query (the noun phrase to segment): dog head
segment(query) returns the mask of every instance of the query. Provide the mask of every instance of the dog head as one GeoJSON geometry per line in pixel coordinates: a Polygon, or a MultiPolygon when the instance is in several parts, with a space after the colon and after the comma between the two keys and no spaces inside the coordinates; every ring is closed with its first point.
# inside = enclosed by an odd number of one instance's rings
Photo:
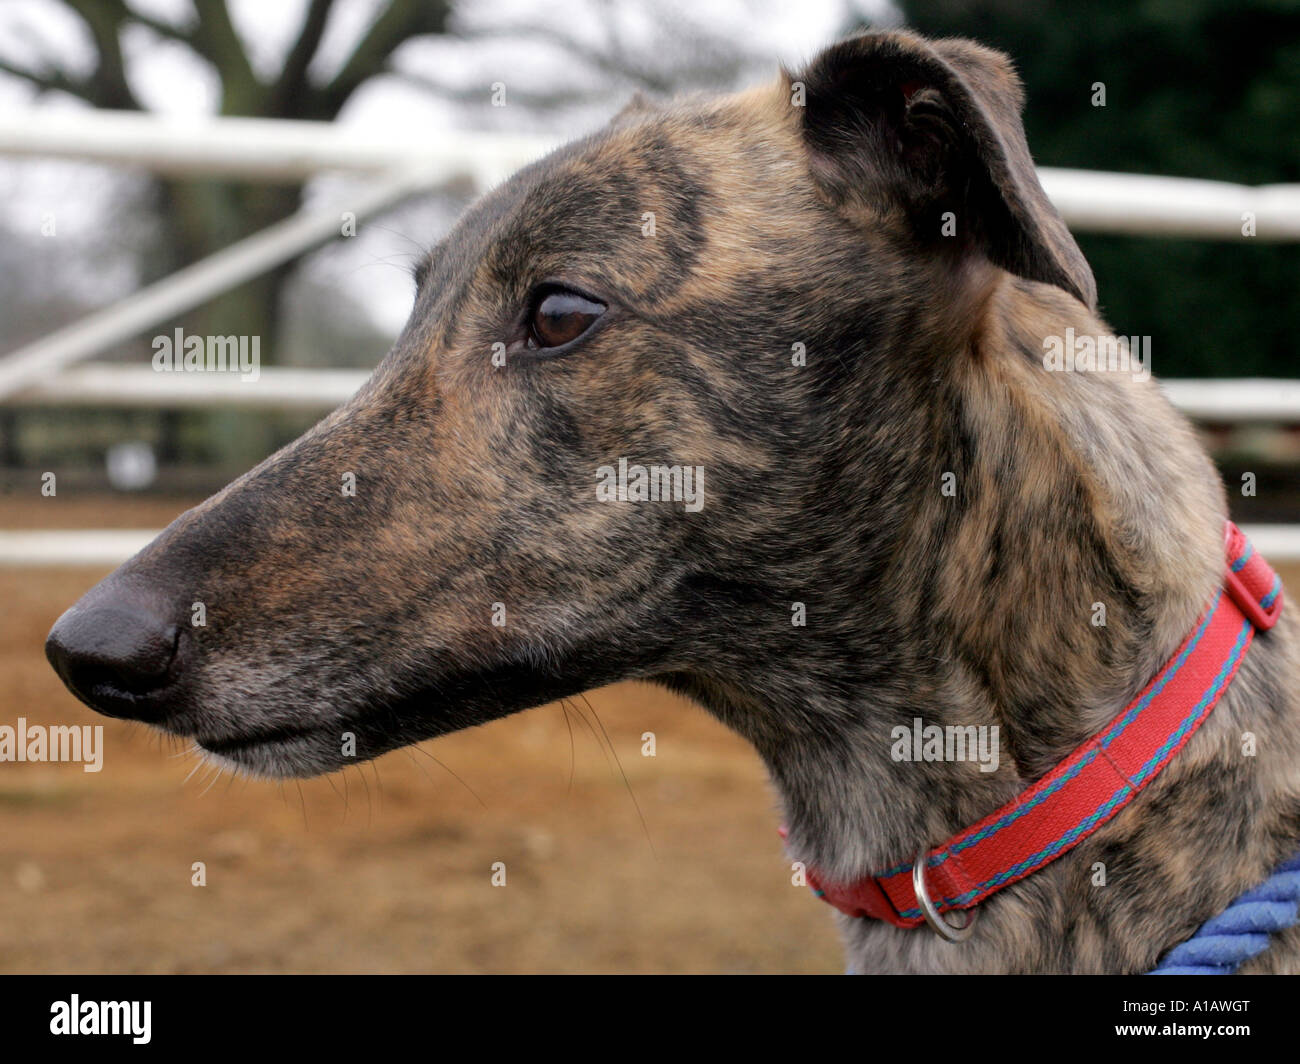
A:
{"type": "MultiPolygon", "coordinates": [[[[48,658],[73,692],[100,712],[152,722],[245,769],[269,775],[309,775],[629,676],[742,685],[758,659],[829,668],[837,653],[834,624],[811,651],[792,617],[815,602],[833,617],[837,596],[869,596],[906,517],[924,451],[906,444],[925,436],[946,359],[969,343],[983,299],[1008,273],[1090,308],[1096,296],[1088,267],[1036,180],[1019,120],[1020,90],[1005,58],[972,44],[887,33],[848,39],[773,85],[733,96],[630,109],[604,130],[524,169],[473,207],[420,267],[413,315],[394,347],[359,394],[306,434],[173,524],[60,618],[47,641],[48,658]]],[[[774,742],[788,721],[730,722],[774,742]]]]}

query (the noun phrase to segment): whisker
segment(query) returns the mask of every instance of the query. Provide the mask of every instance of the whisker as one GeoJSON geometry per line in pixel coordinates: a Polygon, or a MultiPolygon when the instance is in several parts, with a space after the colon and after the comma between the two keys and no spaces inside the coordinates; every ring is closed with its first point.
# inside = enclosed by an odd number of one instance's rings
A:
{"type": "Polygon", "coordinates": [[[182,787],[184,787],[200,768],[204,766],[206,762],[201,757],[196,759],[189,772],[182,782],[182,787]]]}
{"type": "Polygon", "coordinates": [[[612,766],[610,762],[609,755],[604,746],[599,735],[590,721],[577,703],[570,699],[567,700],[573,709],[581,723],[588,729],[605,759],[607,766],[612,766]]]}
{"type": "Polygon", "coordinates": [[[221,778],[224,773],[224,767],[217,762],[215,765],[215,772],[211,774],[211,778],[199,796],[201,798],[205,796],[211,789],[221,778]]]}
{"type": "MultiPolygon", "coordinates": [[[[344,795],[339,790],[334,780],[334,774],[330,773],[324,777],[334,793],[339,799],[344,800],[344,795]]],[[[347,810],[345,800],[345,805],[343,813],[343,823],[346,823],[347,810]]]]}
{"type": "Polygon", "coordinates": [[[402,747],[402,751],[416,768],[431,782],[436,783],[431,773],[417,760],[409,747],[402,747]]]}
{"type": "Polygon", "coordinates": [[[357,766],[357,770],[363,783],[367,800],[367,828],[371,828],[373,821],[373,805],[368,783],[363,770],[360,766],[357,766]]]}
{"type": "Polygon", "coordinates": [[[644,815],[628,778],[619,758],[615,747],[598,715],[584,693],[579,696],[591,711],[593,716],[598,723],[616,763],[634,807],[653,856],[657,859],[657,854],[644,815]]]}
{"type": "Polygon", "coordinates": [[[300,780],[295,780],[296,787],[299,795],[305,831],[310,831],[304,791],[300,780]]]}
{"type": "Polygon", "coordinates": [[[431,760],[450,775],[467,790],[484,809],[489,808],[483,800],[466,781],[435,756],[417,744],[410,748],[422,754],[431,760]]]}
{"type": "Polygon", "coordinates": [[[574,782],[576,766],[575,747],[575,736],[567,705],[567,699],[561,699],[559,703],[569,736],[570,752],[570,772],[566,793],[571,794],[574,782]]]}

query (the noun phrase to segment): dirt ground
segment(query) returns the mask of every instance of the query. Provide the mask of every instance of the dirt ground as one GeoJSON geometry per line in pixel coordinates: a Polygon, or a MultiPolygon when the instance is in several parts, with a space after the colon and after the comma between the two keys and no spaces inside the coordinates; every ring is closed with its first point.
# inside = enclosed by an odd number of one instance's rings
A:
{"type": "MultiPolygon", "coordinates": [[[[108,570],[0,570],[0,724],[104,724],[104,768],[96,775],[75,764],[0,764],[0,973],[413,972],[839,972],[843,966],[829,911],[791,881],[776,832],[779,816],[761,764],[749,748],[697,708],[647,685],[620,685],[590,693],[587,724],[553,704],[328,778],[284,785],[206,776],[191,758],[137,725],[97,717],[68,694],[45,662],[41,642],[56,617],[108,570]],[[594,735],[603,723],[626,778],[594,735]],[[654,731],[658,756],[641,756],[641,735],[654,731]],[[505,862],[506,886],[492,886],[492,865],[505,862]],[[206,867],[206,886],[191,885],[195,861],[206,867]]],[[[188,500],[16,499],[0,498],[0,528],[162,527],[188,500]]]]}

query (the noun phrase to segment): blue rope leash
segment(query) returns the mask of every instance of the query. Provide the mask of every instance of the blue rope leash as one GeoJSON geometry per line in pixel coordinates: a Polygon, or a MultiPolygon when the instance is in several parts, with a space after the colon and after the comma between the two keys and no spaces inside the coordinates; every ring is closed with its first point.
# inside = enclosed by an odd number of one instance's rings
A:
{"type": "Polygon", "coordinates": [[[1192,937],[1169,951],[1151,975],[1233,975],[1241,964],[1268,949],[1271,935],[1300,923],[1300,853],[1283,864],[1259,886],[1239,896],[1225,910],[1202,925],[1192,937]]]}

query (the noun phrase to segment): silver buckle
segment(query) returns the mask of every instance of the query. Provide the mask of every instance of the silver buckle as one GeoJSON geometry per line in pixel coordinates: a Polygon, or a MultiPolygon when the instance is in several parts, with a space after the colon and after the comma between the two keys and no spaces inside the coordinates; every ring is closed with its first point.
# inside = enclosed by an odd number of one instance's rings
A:
{"type": "Polygon", "coordinates": [[[925,863],[927,856],[927,848],[923,845],[916,855],[913,866],[912,882],[915,895],[926,922],[933,931],[947,942],[958,943],[968,939],[977,920],[978,910],[974,909],[964,910],[966,920],[960,926],[950,923],[937,909],[929,896],[925,883],[925,863]]]}

